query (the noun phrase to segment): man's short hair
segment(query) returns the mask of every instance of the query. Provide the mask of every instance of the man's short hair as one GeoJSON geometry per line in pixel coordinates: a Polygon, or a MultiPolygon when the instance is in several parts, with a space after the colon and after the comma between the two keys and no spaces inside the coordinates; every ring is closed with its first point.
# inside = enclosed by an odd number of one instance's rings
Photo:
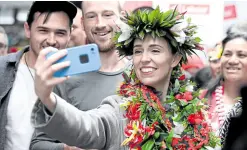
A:
{"type": "Polygon", "coordinates": [[[27,18],[27,22],[30,27],[34,19],[34,15],[36,12],[45,13],[47,12],[49,14],[47,14],[45,19],[43,23],[45,23],[47,20],[50,14],[54,12],[62,11],[66,13],[68,15],[69,19],[70,23],[69,21],[70,26],[72,25],[74,17],[76,16],[77,10],[76,6],[70,2],[66,1],[34,1],[29,11],[27,18]]]}
{"type": "MultiPolygon", "coordinates": [[[[119,11],[120,13],[123,9],[123,8],[125,1],[123,0],[117,0],[118,4],[119,11]]],[[[82,11],[83,14],[83,1],[81,1],[80,6],[80,7],[82,11]]]]}

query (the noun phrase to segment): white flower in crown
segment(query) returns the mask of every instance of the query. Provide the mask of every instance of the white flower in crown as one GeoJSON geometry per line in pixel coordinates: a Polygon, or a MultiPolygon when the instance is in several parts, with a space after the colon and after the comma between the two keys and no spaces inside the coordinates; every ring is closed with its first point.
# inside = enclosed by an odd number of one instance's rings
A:
{"type": "Polygon", "coordinates": [[[187,21],[183,20],[182,22],[175,25],[169,30],[177,35],[178,36],[175,36],[176,41],[179,43],[184,44],[186,39],[186,35],[184,31],[189,25],[187,21]]]}
{"type": "Polygon", "coordinates": [[[118,39],[118,42],[121,42],[126,40],[130,38],[131,37],[132,29],[131,27],[122,21],[120,19],[120,18],[115,21],[117,22],[115,22],[120,29],[121,30],[121,34],[118,39]]]}

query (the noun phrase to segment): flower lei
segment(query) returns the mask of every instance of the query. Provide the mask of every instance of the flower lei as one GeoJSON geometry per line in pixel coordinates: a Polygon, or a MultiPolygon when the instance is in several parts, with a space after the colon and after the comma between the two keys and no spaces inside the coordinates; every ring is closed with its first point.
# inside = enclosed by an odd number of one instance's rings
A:
{"type": "Polygon", "coordinates": [[[222,97],[223,99],[223,86],[220,86],[216,88],[215,92],[216,108],[216,113],[218,113],[219,117],[218,115],[218,120],[221,126],[223,124],[225,117],[226,114],[224,113],[226,113],[225,110],[223,101],[222,97]]]}
{"type": "Polygon", "coordinates": [[[207,121],[207,108],[205,104],[206,100],[204,99],[199,99],[199,91],[188,91],[186,88],[188,84],[181,72],[177,69],[175,69],[172,74],[175,79],[175,83],[170,85],[168,92],[166,101],[162,103],[157,93],[153,88],[143,85],[137,78],[134,71],[132,70],[128,73],[123,74],[125,79],[117,93],[124,98],[125,103],[121,105],[127,113],[123,116],[130,120],[124,130],[124,134],[127,138],[122,142],[122,146],[127,145],[132,149],[145,150],[155,150],[168,149],[175,150],[173,149],[187,150],[208,149],[220,146],[220,138],[215,136],[210,125],[207,121]]]}

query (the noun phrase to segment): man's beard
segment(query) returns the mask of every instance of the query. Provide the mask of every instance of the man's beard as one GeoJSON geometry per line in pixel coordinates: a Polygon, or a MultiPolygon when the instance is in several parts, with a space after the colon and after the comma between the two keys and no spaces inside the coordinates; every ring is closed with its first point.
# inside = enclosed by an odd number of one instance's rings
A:
{"type": "Polygon", "coordinates": [[[87,39],[90,40],[88,42],[90,43],[94,43],[98,45],[99,49],[100,52],[104,53],[114,50],[115,46],[115,43],[113,41],[107,42],[103,44],[102,43],[98,43],[97,41],[87,39]]]}

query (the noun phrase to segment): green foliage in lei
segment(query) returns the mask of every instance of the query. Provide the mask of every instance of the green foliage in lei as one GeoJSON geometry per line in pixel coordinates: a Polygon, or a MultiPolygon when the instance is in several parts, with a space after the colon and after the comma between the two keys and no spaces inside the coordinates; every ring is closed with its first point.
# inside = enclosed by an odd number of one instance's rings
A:
{"type": "Polygon", "coordinates": [[[172,52],[175,53],[177,52],[182,55],[182,59],[181,63],[183,62],[187,62],[187,58],[186,54],[190,55],[193,54],[195,49],[203,50],[199,45],[202,40],[198,37],[194,37],[195,33],[196,35],[197,26],[191,23],[191,19],[189,18],[185,21],[184,14],[186,13],[179,13],[176,9],[167,11],[163,13],[158,6],[157,8],[152,11],[140,11],[140,10],[136,13],[127,14],[122,20],[129,26],[131,30],[130,32],[130,36],[125,39],[124,41],[118,42],[118,40],[123,31],[117,32],[114,38],[115,43],[116,41],[116,46],[119,51],[120,56],[123,55],[127,56],[133,54],[133,43],[136,38],[143,39],[147,34],[151,34],[153,38],[158,37],[164,37],[168,41],[172,48],[172,52]],[[173,30],[171,30],[172,27],[177,26],[184,24],[184,23],[188,24],[182,28],[176,28],[173,30]],[[180,39],[179,38],[183,39],[184,37],[184,42],[180,42],[176,39],[180,39]]]}

